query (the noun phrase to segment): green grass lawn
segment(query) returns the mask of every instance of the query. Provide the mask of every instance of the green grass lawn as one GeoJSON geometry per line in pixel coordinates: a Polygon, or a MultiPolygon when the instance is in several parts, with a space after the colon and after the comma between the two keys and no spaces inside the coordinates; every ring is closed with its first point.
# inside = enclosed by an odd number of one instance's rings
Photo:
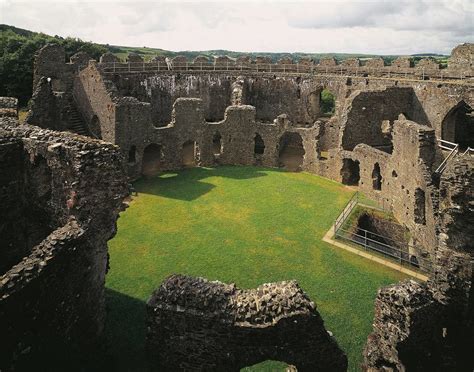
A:
{"type": "MultiPolygon", "coordinates": [[[[139,194],[119,219],[117,236],[109,242],[110,268],[106,283],[108,315],[106,329],[109,350],[115,369],[126,371],[144,371],[144,313],[146,300],[163,279],[173,273],[180,273],[232,282],[243,288],[251,288],[266,282],[296,279],[317,305],[327,329],[331,330],[348,356],[351,370],[358,370],[362,359],[362,350],[371,328],[373,316],[373,302],[378,288],[405,278],[402,274],[331,246],[321,240],[354,192],[340,184],[308,173],[294,173],[264,168],[228,166],[216,168],[193,168],[140,180],[135,185],[139,194]]],[[[268,362],[252,368],[261,371],[281,370],[283,364],[268,362]]]]}

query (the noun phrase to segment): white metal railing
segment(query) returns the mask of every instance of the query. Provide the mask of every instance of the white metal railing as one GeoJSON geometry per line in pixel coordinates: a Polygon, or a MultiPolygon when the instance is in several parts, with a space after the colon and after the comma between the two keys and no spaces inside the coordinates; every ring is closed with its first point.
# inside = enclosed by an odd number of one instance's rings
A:
{"type": "Polygon", "coordinates": [[[469,147],[462,153],[463,157],[465,155],[472,155],[470,156],[474,155],[474,148],[469,147]]]}
{"type": "Polygon", "coordinates": [[[436,174],[440,174],[444,171],[447,166],[449,161],[458,154],[459,148],[458,144],[444,140],[440,139],[438,141],[438,145],[441,149],[446,150],[451,152],[448,155],[438,167],[435,171],[436,174]]]}
{"type": "Polygon", "coordinates": [[[373,77],[388,78],[426,80],[427,78],[444,81],[445,80],[459,80],[470,83],[474,83],[470,72],[466,72],[456,73],[445,70],[430,70],[411,68],[397,68],[390,66],[375,68],[363,66],[346,66],[342,65],[328,66],[323,66],[312,64],[304,64],[296,63],[290,64],[268,63],[254,63],[226,62],[207,63],[203,62],[172,62],[161,61],[157,62],[116,62],[100,63],[99,65],[104,73],[136,72],[194,71],[242,71],[257,72],[280,73],[296,73],[325,74],[347,76],[373,77]]]}
{"type": "Polygon", "coordinates": [[[455,149],[458,145],[458,144],[446,140],[440,139],[438,139],[438,145],[441,149],[451,151],[455,149]]]}
{"type": "Polygon", "coordinates": [[[376,252],[397,261],[402,265],[407,265],[418,269],[425,272],[430,272],[432,265],[431,259],[428,257],[417,256],[415,262],[408,252],[415,247],[405,242],[397,241],[392,238],[358,227],[353,231],[346,223],[354,208],[359,205],[365,208],[374,209],[381,209],[360,203],[359,192],[356,192],[352,197],[334,223],[334,238],[341,239],[349,241],[363,247],[364,250],[376,252]],[[403,250],[401,247],[407,247],[403,250]]]}

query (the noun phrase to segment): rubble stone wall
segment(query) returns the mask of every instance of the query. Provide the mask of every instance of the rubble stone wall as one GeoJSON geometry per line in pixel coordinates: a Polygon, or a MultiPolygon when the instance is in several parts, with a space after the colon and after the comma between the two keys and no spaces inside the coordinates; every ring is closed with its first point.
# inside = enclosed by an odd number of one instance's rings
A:
{"type": "Polygon", "coordinates": [[[0,370],[29,370],[35,366],[47,366],[53,369],[86,364],[92,359],[104,327],[105,313],[104,283],[107,264],[107,241],[115,235],[117,214],[123,209],[122,200],[128,193],[121,155],[114,145],[71,134],[51,131],[30,126],[19,126],[16,121],[3,119],[0,128],[0,165],[8,172],[1,177],[1,199],[6,207],[11,207],[7,215],[2,214],[0,221],[2,261],[4,256],[9,256],[9,266],[2,267],[0,279],[0,328],[2,332],[2,347],[0,351],[0,370]]]}
{"type": "Polygon", "coordinates": [[[474,311],[473,285],[474,279],[472,232],[474,213],[467,200],[472,197],[472,192],[474,161],[469,155],[455,158],[448,166],[440,181],[439,198],[433,214],[436,219],[437,239],[435,243],[433,272],[429,281],[423,284],[409,281],[379,289],[375,304],[374,331],[369,337],[364,353],[366,370],[371,371],[383,371],[389,368],[396,370],[471,371],[474,366],[471,348],[474,337],[473,315],[474,311]]]}
{"type": "Polygon", "coordinates": [[[345,371],[347,367],[347,358],[335,341],[327,332],[314,304],[305,294],[295,281],[265,284],[254,289],[246,290],[239,289],[233,284],[229,285],[219,282],[210,282],[201,278],[195,278],[179,275],[173,275],[164,281],[160,287],[153,293],[147,304],[147,354],[149,359],[151,370],[185,370],[189,371],[212,370],[238,371],[242,368],[270,359],[283,361],[296,366],[299,371],[345,371]]]}

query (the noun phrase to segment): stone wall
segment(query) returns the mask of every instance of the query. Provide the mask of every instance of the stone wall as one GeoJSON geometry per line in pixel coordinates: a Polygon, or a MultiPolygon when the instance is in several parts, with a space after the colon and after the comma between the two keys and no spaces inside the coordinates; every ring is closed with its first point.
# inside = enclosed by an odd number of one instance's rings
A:
{"type": "Polygon", "coordinates": [[[19,126],[16,121],[3,119],[0,125],[0,166],[2,170],[0,181],[0,197],[5,210],[0,219],[1,242],[0,301],[0,328],[2,332],[2,347],[0,351],[0,370],[30,370],[39,366],[47,366],[52,370],[75,368],[92,363],[104,325],[105,315],[104,283],[107,264],[107,241],[115,235],[117,214],[123,209],[122,200],[128,193],[125,175],[119,150],[115,146],[85,137],[27,126],[19,126]]]}
{"type": "Polygon", "coordinates": [[[17,117],[18,115],[18,99],[17,99],[13,97],[0,97],[0,117],[4,116],[13,117],[17,117]]]}
{"type": "Polygon", "coordinates": [[[454,159],[441,177],[439,199],[437,203],[438,210],[433,210],[432,215],[436,220],[436,227],[439,233],[433,245],[436,249],[432,275],[428,283],[422,284],[410,281],[383,288],[379,291],[375,304],[374,331],[369,337],[364,354],[366,368],[370,371],[383,371],[388,368],[396,370],[463,371],[471,371],[474,366],[471,349],[474,339],[474,295],[473,286],[474,278],[472,234],[472,225],[474,213],[467,200],[472,200],[474,162],[473,157],[465,156],[454,159]]]}
{"type": "Polygon", "coordinates": [[[217,281],[211,282],[201,278],[195,278],[179,275],[173,275],[164,281],[160,287],[153,293],[147,304],[147,349],[151,370],[185,370],[190,371],[213,370],[238,371],[242,368],[270,359],[283,361],[295,365],[299,371],[345,371],[347,367],[347,358],[335,341],[326,330],[315,305],[302,290],[295,281],[264,284],[252,290],[241,290],[233,284],[229,285],[217,281]]]}
{"type": "Polygon", "coordinates": [[[73,91],[73,95],[76,103],[89,128],[90,132],[97,137],[112,143],[117,143],[116,133],[117,129],[116,120],[116,103],[119,99],[118,95],[114,86],[102,77],[96,67],[96,64],[93,60],[88,66],[80,72],[75,79],[73,91]]]}

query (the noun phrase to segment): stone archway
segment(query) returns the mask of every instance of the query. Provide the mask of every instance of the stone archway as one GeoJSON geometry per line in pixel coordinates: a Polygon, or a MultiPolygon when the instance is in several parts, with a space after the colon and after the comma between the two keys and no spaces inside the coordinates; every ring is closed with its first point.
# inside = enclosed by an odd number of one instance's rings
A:
{"type": "Polygon", "coordinates": [[[320,97],[319,98],[320,112],[322,116],[326,116],[330,117],[330,116],[334,115],[335,109],[335,96],[329,89],[325,88],[319,92],[320,97]]]}
{"type": "Polygon", "coordinates": [[[264,154],[265,148],[265,144],[260,134],[258,133],[256,133],[254,139],[254,154],[255,156],[262,155],[264,154]]]}
{"type": "Polygon", "coordinates": [[[342,183],[346,185],[357,186],[359,185],[360,177],[360,168],[359,161],[350,159],[346,158],[348,159],[343,159],[343,165],[340,173],[342,179],[342,183]]]}
{"type": "Polygon", "coordinates": [[[142,175],[149,176],[154,175],[160,171],[163,159],[163,155],[162,146],[158,144],[149,144],[145,149],[143,154],[142,165],[142,175]]]}
{"type": "Polygon", "coordinates": [[[184,143],[182,147],[182,163],[184,167],[192,167],[197,166],[199,162],[200,154],[199,147],[196,141],[190,140],[184,143]]]}
{"type": "Polygon", "coordinates": [[[279,145],[279,166],[293,171],[300,171],[303,163],[305,152],[302,138],[300,134],[296,132],[287,132],[280,138],[279,145]]]}
{"type": "Polygon", "coordinates": [[[97,115],[93,115],[93,116],[90,121],[89,126],[89,131],[97,138],[102,138],[101,135],[101,124],[99,118],[98,119],[97,115]]]}
{"type": "Polygon", "coordinates": [[[136,146],[134,145],[132,145],[129,150],[128,155],[128,162],[129,164],[133,164],[136,163],[136,152],[137,154],[136,146]]]}
{"type": "Polygon", "coordinates": [[[460,151],[464,151],[469,147],[474,148],[474,124],[473,109],[465,101],[461,101],[449,111],[442,122],[441,133],[441,139],[458,144],[460,151]]]}
{"type": "Polygon", "coordinates": [[[221,155],[223,151],[222,140],[222,138],[219,132],[216,132],[213,137],[212,144],[212,151],[215,156],[221,155]]]}
{"type": "Polygon", "coordinates": [[[379,163],[375,163],[374,166],[372,173],[373,189],[376,190],[381,190],[382,188],[382,178],[381,171],[379,163]]]}

